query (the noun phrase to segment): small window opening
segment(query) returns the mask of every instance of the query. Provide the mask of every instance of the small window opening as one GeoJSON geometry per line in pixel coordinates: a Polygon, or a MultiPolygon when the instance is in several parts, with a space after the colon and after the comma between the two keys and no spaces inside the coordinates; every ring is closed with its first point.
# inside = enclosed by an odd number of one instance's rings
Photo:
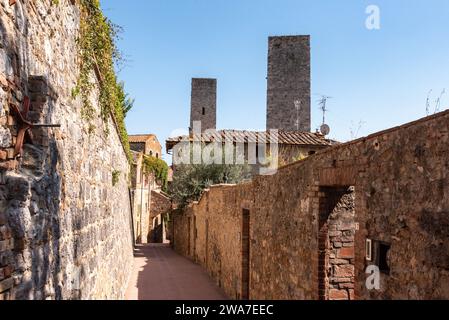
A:
{"type": "Polygon", "coordinates": [[[379,268],[379,270],[383,273],[388,275],[390,272],[389,260],[389,256],[388,254],[390,250],[391,246],[390,244],[382,242],[378,242],[377,245],[376,263],[379,268]]]}
{"type": "Polygon", "coordinates": [[[205,108],[203,106],[202,110],[202,114],[204,117],[205,113],[205,108]]]}

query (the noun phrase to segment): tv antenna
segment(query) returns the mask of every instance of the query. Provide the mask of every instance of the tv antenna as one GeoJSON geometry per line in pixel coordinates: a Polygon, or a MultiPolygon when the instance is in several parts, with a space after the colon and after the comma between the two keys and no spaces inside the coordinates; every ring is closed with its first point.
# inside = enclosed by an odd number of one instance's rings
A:
{"type": "Polygon", "coordinates": [[[438,113],[440,111],[441,101],[441,100],[443,96],[446,92],[445,89],[443,89],[440,95],[436,100],[435,105],[435,112],[433,113],[438,113]]]}
{"type": "Polygon", "coordinates": [[[324,135],[326,136],[327,135],[330,133],[330,128],[326,123],[325,118],[326,120],[326,113],[328,110],[326,106],[329,99],[332,99],[332,97],[325,95],[321,95],[321,97],[318,101],[319,109],[322,111],[323,115],[323,119],[322,124],[320,128],[320,132],[324,135]]]}
{"type": "Polygon", "coordinates": [[[430,113],[430,96],[433,90],[431,89],[428,93],[426,103],[426,114],[429,115],[430,113]]]}
{"type": "Polygon", "coordinates": [[[299,118],[300,120],[301,103],[301,101],[299,100],[295,100],[294,103],[296,111],[296,120],[295,122],[296,130],[299,131],[300,123],[299,118]]]}

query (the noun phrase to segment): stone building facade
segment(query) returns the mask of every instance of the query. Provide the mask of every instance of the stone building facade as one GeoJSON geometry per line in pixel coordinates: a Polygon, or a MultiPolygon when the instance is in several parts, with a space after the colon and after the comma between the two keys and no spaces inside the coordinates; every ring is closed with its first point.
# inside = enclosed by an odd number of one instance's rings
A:
{"type": "Polygon", "coordinates": [[[129,141],[131,150],[137,152],[141,152],[147,155],[153,156],[157,158],[162,158],[162,148],[155,134],[144,134],[142,135],[129,135],[129,141]]]}
{"type": "Polygon", "coordinates": [[[153,174],[148,174],[144,172],[143,164],[144,156],[152,156],[157,158],[161,157],[162,148],[156,136],[152,134],[146,135],[136,135],[130,136],[130,141],[133,158],[133,163],[131,169],[131,194],[133,213],[133,221],[134,239],[135,243],[142,244],[157,242],[163,242],[166,238],[166,229],[162,222],[164,216],[171,208],[171,201],[162,191],[160,183],[155,179],[153,174]]]}
{"type": "Polygon", "coordinates": [[[79,65],[76,40],[79,24],[79,10],[74,1],[62,0],[57,4],[53,1],[16,1],[0,0],[0,9],[0,299],[119,299],[123,297],[132,268],[132,247],[130,199],[128,189],[129,163],[113,121],[106,124],[101,120],[100,109],[93,121],[94,129],[81,117],[82,101],[72,98],[71,90],[76,86],[79,65]],[[15,157],[14,149],[17,143],[20,124],[17,114],[12,113],[15,104],[22,111],[28,96],[32,100],[28,119],[34,123],[61,124],[61,128],[35,128],[31,131],[33,139],[25,138],[25,143],[20,151],[21,157],[15,157]],[[104,125],[108,125],[109,135],[105,134],[104,125]],[[113,175],[118,180],[113,184],[113,175]]]}
{"type": "Polygon", "coordinates": [[[269,37],[268,43],[269,47],[268,58],[268,80],[267,103],[267,130],[274,129],[278,129],[286,131],[304,131],[309,132],[311,128],[311,77],[310,62],[311,58],[310,51],[310,36],[277,36],[275,37],[269,37]]]}
{"type": "Polygon", "coordinates": [[[194,122],[201,122],[201,130],[204,131],[208,129],[216,129],[217,105],[217,79],[199,78],[193,78],[191,85],[191,106],[190,129],[193,130],[194,126],[194,122]]]}
{"type": "Polygon", "coordinates": [[[257,176],[250,182],[234,186],[215,186],[206,191],[199,202],[173,214],[173,227],[172,242],[175,250],[200,264],[225,291],[229,297],[237,299],[326,299],[335,300],[358,299],[449,299],[449,176],[448,146],[449,140],[449,110],[436,115],[320,151],[304,160],[288,165],[272,176],[257,176]],[[380,283],[378,289],[370,278],[377,265],[380,283]]]}

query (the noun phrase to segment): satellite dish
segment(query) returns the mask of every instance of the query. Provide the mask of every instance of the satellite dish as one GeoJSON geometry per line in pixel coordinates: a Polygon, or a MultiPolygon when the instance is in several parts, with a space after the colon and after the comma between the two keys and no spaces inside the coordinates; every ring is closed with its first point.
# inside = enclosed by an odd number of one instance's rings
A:
{"type": "Polygon", "coordinates": [[[327,124],[323,124],[320,128],[320,132],[325,136],[329,134],[330,132],[330,128],[327,124]]]}

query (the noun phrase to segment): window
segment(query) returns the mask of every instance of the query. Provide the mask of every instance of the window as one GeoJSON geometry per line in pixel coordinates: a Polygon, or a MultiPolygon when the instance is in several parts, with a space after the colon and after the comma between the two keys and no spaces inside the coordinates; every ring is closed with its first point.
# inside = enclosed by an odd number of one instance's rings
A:
{"type": "Polygon", "coordinates": [[[379,242],[378,253],[378,266],[381,272],[388,274],[390,273],[389,259],[388,254],[391,246],[390,245],[385,243],[379,242]]]}
{"type": "Polygon", "coordinates": [[[159,154],[157,152],[156,154],[156,158],[159,158],[159,154]]]}
{"type": "Polygon", "coordinates": [[[368,261],[372,261],[372,243],[371,239],[366,239],[366,260],[368,261]]]}
{"type": "Polygon", "coordinates": [[[204,117],[205,113],[205,108],[203,106],[202,110],[202,114],[204,117]]]}
{"type": "Polygon", "coordinates": [[[387,243],[379,241],[375,241],[374,245],[375,251],[375,263],[379,268],[380,272],[381,272],[388,275],[390,274],[389,256],[389,252],[391,247],[391,245],[387,243]]]}
{"type": "Polygon", "coordinates": [[[150,156],[153,156],[153,151],[151,151],[149,152],[150,156]]]}

